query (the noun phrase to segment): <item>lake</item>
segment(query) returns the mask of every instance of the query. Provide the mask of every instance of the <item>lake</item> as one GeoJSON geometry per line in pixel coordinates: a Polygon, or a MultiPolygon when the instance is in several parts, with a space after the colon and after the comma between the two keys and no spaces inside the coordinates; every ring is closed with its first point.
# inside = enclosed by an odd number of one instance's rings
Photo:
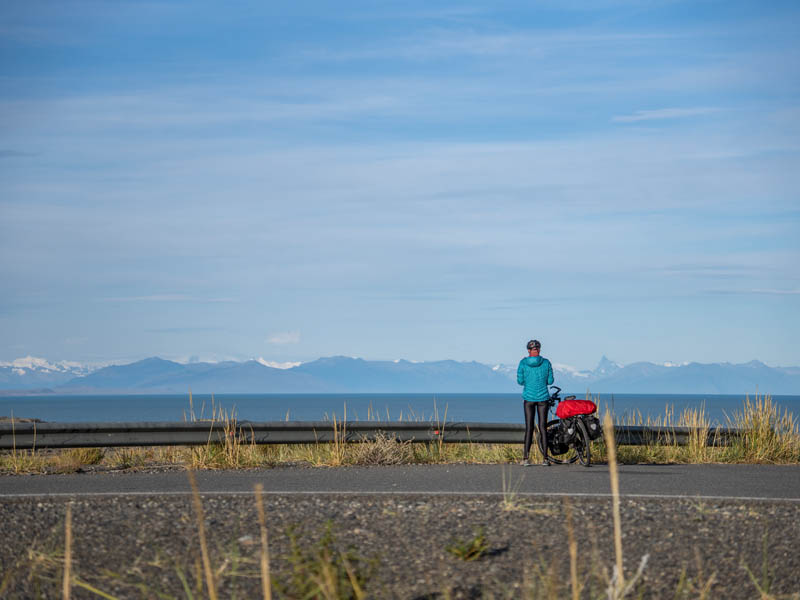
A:
{"type": "MultiPolygon", "coordinates": [[[[447,417],[447,421],[495,422],[523,422],[521,397],[516,394],[219,394],[213,397],[214,405],[229,412],[235,410],[238,419],[256,421],[297,420],[324,420],[334,415],[341,420],[346,406],[348,420],[428,420],[447,417]]],[[[0,396],[0,416],[36,418],[51,422],[115,422],[182,421],[190,415],[189,394],[169,395],[83,395],[0,396]]],[[[676,415],[686,408],[697,408],[704,405],[709,420],[725,425],[726,416],[742,408],[745,395],[727,395],[599,394],[592,397],[611,409],[618,418],[636,411],[656,417],[664,414],[666,406],[672,406],[676,415]]],[[[212,395],[194,394],[193,399],[194,414],[199,418],[211,416],[212,395]]],[[[800,416],[800,396],[772,396],[775,402],[796,416],[800,416]]]]}

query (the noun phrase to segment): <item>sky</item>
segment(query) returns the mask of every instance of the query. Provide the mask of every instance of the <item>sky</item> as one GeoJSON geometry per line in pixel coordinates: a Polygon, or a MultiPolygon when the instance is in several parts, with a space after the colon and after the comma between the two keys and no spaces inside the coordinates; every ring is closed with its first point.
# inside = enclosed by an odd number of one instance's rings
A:
{"type": "Polygon", "coordinates": [[[341,354],[371,359],[454,360],[515,364],[530,337],[542,341],[542,353],[557,363],[592,369],[603,354],[618,362],[745,362],[755,358],[774,366],[800,365],[800,5],[792,2],[683,1],[511,2],[145,2],[4,0],[0,13],[0,361],[29,356],[89,362],[128,361],[156,355],[179,360],[261,359],[283,363],[341,354]]]}

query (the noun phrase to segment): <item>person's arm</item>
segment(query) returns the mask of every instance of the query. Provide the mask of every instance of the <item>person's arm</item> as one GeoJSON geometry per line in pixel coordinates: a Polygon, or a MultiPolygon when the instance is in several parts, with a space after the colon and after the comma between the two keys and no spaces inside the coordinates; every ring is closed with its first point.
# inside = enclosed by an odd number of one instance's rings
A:
{"type": "Polygon", "coordinates": [[[547,385],[553,385],[554,381],[554,377],[553,372],[552,365],[548,359],[548,374],[547,381],[548,381],[547,385]]]}
{"type": "Polygon", "coordinates": [[[522,361],[519,364],[517,372],[517,382],[520,386],[525,384],[525,374],[522,361]]]}

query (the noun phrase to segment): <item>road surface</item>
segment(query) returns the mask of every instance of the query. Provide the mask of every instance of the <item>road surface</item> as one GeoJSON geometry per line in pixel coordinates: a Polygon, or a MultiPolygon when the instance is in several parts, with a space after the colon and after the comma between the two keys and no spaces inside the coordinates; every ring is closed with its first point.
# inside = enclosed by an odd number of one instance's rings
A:
{"type": "MultiPolygon", "coordinates": [[[[517,465],[461,465],[456,464],[333,468],[289,467],[254,470],[197,472],[198,487],[205,494],[251,493],[255,484],[260,483],[270,493],[439,494],[500,494],[513,488],[519,494],[538,495],[604,496],[610,493],[608,468],[604,464],[586,468],[579,466],[522,467],[517,465]]],[[[692,497],[754,499],[782,499],[800,503],[800,465],[624,465],[619,468],[621,493],[626,496],[678,498],[692,497]]],[[[187,476],[181,469],[164,472],[83,473],[63,475],[0,476],[0,497],[39,496],[143,495],[182,494],[189,492],[187,476]]]]}

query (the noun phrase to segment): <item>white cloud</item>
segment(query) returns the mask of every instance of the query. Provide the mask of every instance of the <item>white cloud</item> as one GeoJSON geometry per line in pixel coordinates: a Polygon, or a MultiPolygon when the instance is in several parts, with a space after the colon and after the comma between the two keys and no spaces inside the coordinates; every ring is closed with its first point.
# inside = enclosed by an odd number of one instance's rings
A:
{"type": "Polygon", "coordinates": [[[255,360],[259,363],[263,365],[271,368],[284,369],[290,369],[298,366],[302,364],[302,362],[293,362],[289,361],[285,362],[268,361],[263,358],[264,357],[260,357],[255,360]]]}
{"type": "Polygon", "coordinates": [[[667,108],[651,110],[640,110],[631,115],[614,116],[612,121],[617,122],[634,122],[652,120],[670,119],[687,117],[718,112],[719,108],[707,107],[696,107],[692,108],[667,108]]]}
{"type": "Polygon", "coordinates": [[[274,344],[296,344],[300,342],[300,333],[296,331],[290,332],[279,332],[271,334],[267,339],[267,343],[274,344]]]}
{"type": "Polygon", "coordinates": [[[590,375],[586,372],[578,369],[570,365],[558,363],[553,363],[553,368],[556,372],[560,372],[567,373],[572,376],[577,377],[587,377],[590,375]]]}

